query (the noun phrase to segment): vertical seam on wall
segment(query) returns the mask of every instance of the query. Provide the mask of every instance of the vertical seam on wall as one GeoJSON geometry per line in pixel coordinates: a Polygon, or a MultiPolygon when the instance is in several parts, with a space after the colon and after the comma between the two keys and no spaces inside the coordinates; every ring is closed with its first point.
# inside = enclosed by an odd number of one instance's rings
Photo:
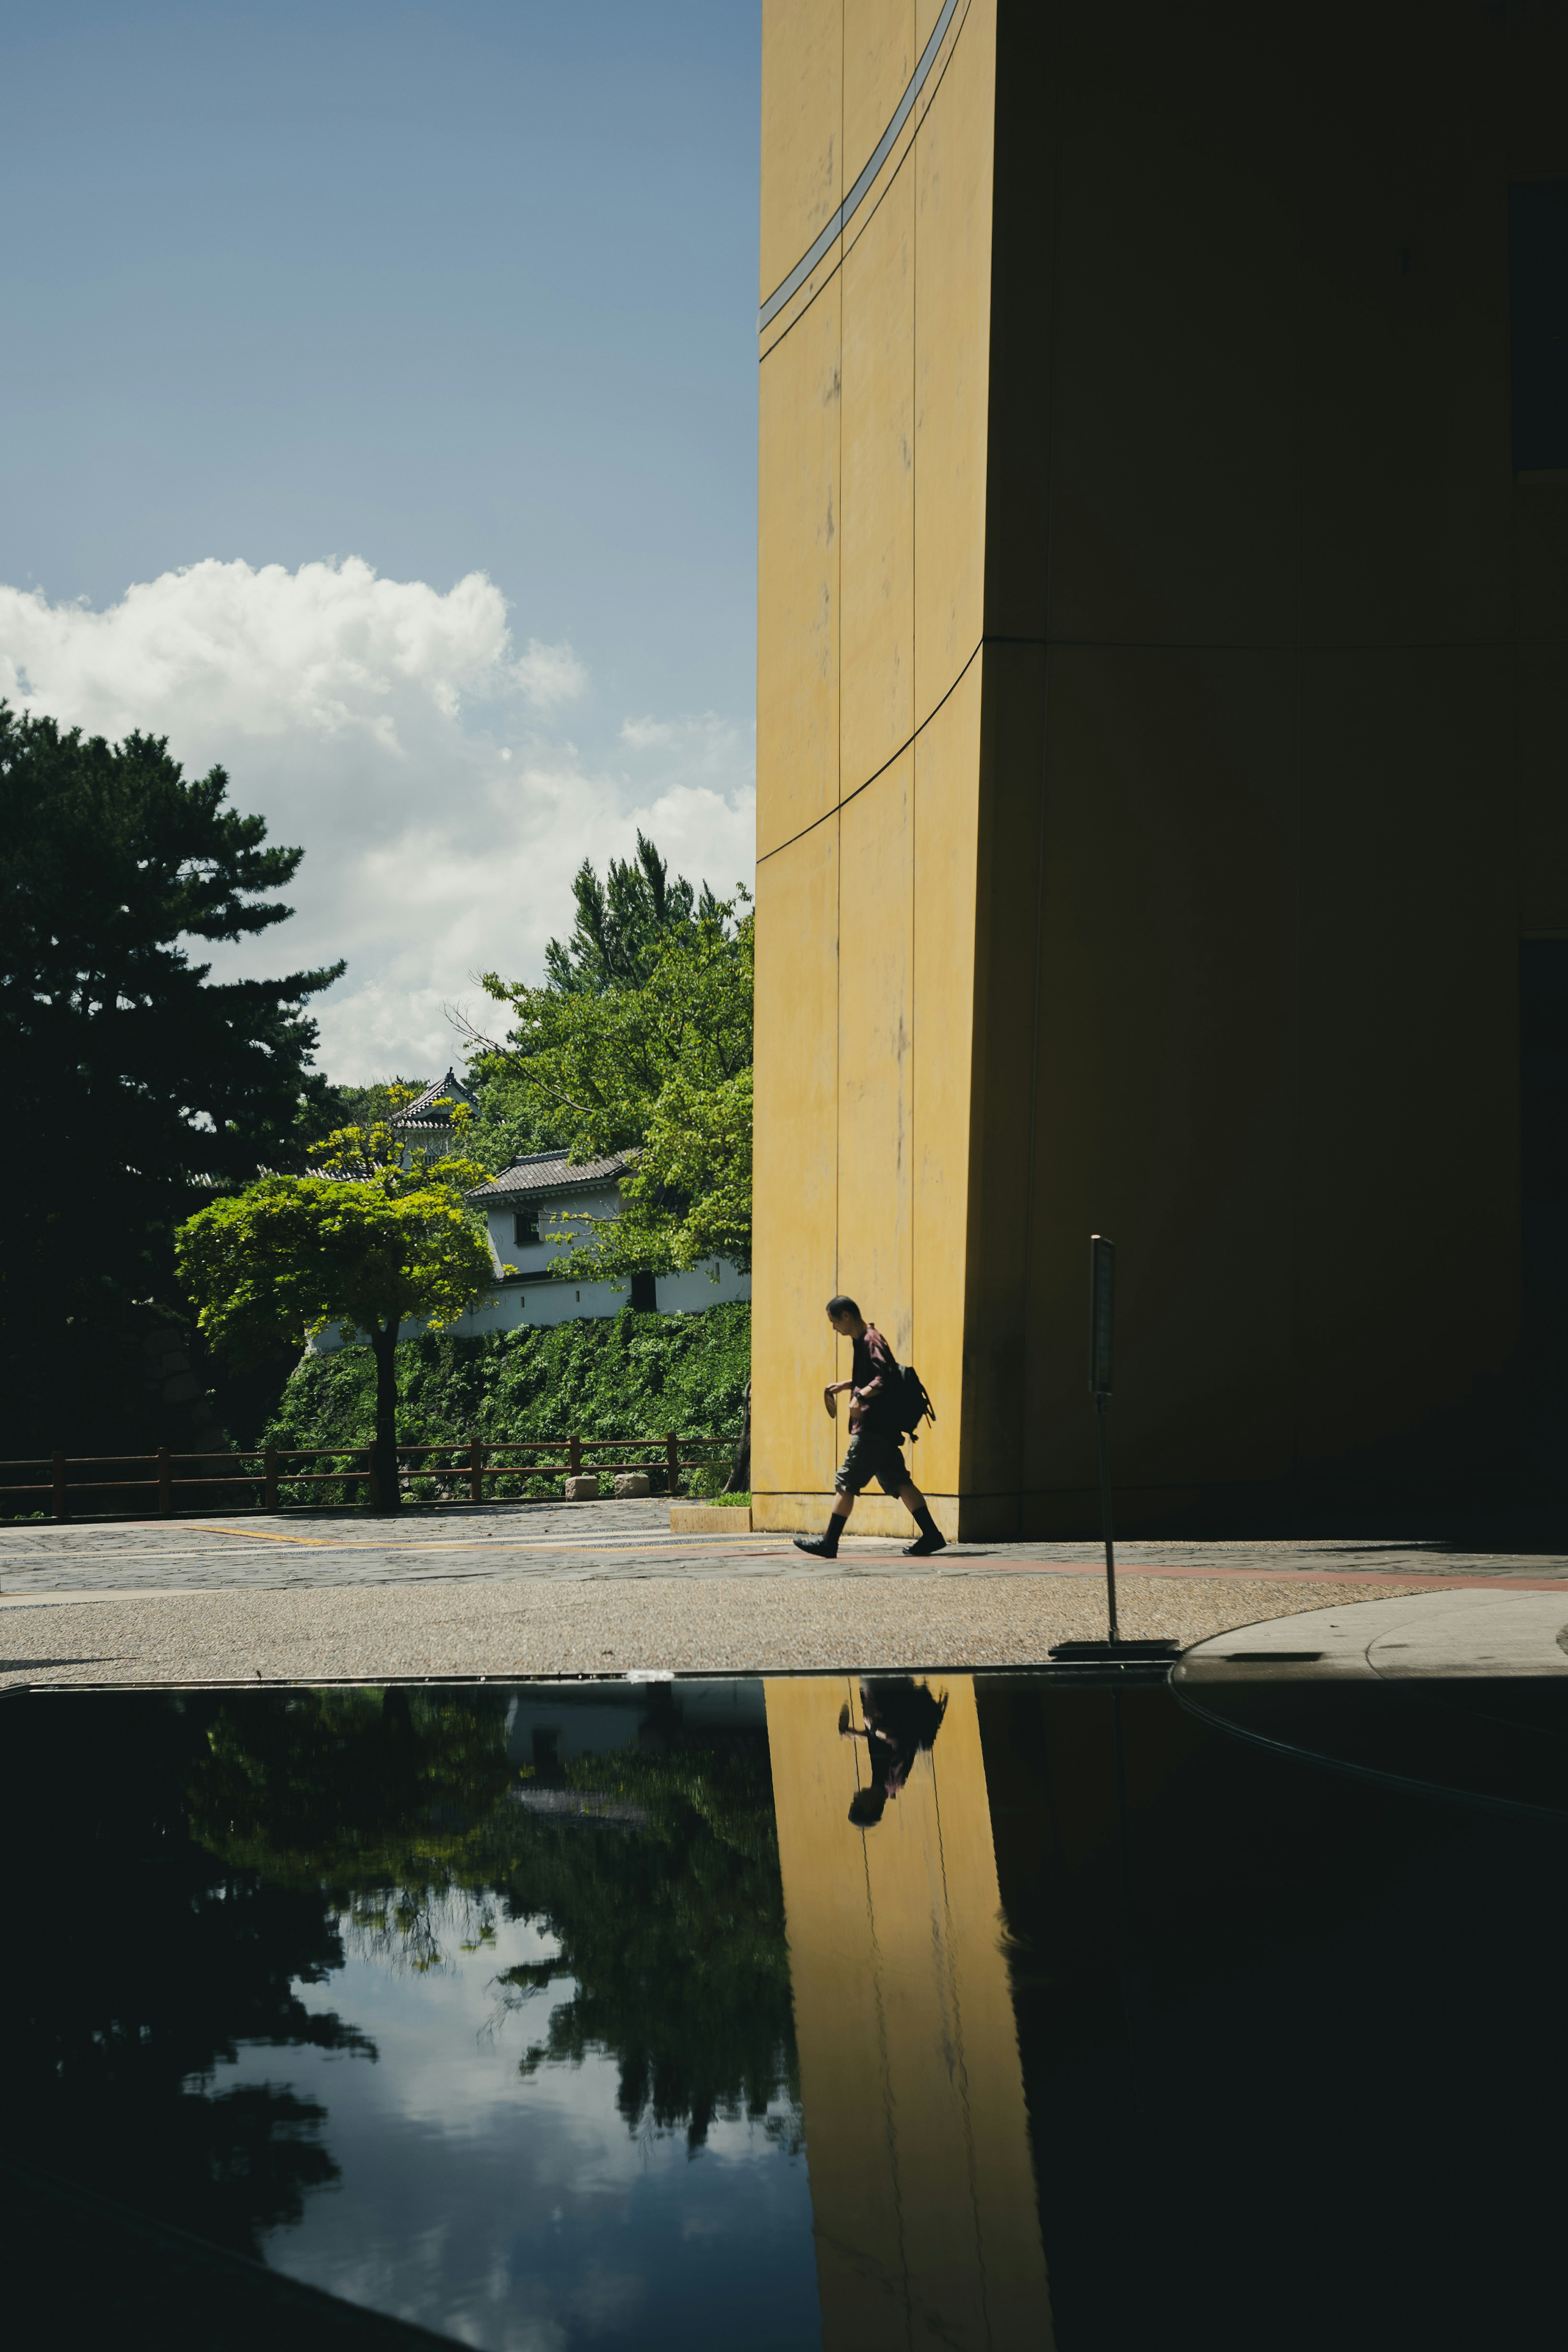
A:
{"type": "MultiPolygon", "coordinates": [[[[1036,931],[1026,1204],[1024,1284],[1024,1360],[1019,1390],[1022,1402],[1015,1528],[1022,1534],[1026,1485],[1030,1388],[1029,1334],[1030,1329],[1038,1209],[1036,1189],[1040,1099],[1040,1071],[1045,914],[1047,759],[1048,717],[1052,669],[1051,648],[1054,488],[1056,452],[1054,431],[1055,352],[1060,275],[1061,29],[1058,16],[1052,54],[1051,280],[1046,352],[1046,438],[1044,592],[1036,905],[1036,931]]],[[[993,163],[993,247],[996,173],[993,163]]]]}
{"type": "MultiPolygon", "coordinates": [[[[1513,909],[1513,945],[1511,983],[1514,1041],[1512,1070],[1515,1101],[1513,1129],[1517,1165],[1514,1197],[1518,1215],[1516,1265],[1518,1318],[1514,1339],[1515,1361],[1524,1365],[1528,1381],[1527,1319],[1530,1316],[1524,1208],[1523,1005],[1521,945],[1526,934],[1526,911],[1522,887],[1525,854],[1523,814],[1524,788],[1523,698],[1525,678],[1523,614],[1520,586],[1520,500],[1513,467],[1511,405],[1513,381],[1511,331],[1513,298],[1510,218],[1513,174],[1519,164],[1513,117],[1510,114],[1504,159],[1503,222],[1505,281],[1510,304],[1510,529],[1509,535],[1511,648],[1512,866],[1510,895],[1513,909]]],[[[1504,87],[1511,80],[1513,68],[1512,16],[1504,16],[1501,28],[1504,87]]]]}
{"type": "Polygon", "coordinates": [[[1302,904],[1303,897],[1305,744],[1305,668],[1303,506],[1304,497],[1304,411],[1301,376],[1304,172],[1300,43],[1298,29],[1295,116],[1293,125],[1294,174],[1293,336],[1295,512],[1294,516],[1295,580],[1293,712],[1295,740],[1292,841],[1290,1090],[1291,1152],[1290,1208],[1291,1234],[1290,1497],[1292,1533],[1301,1528],[1300,1447],[1301,1360],[1301,1066],[1305,985],[1302,904]]]}
{"type": "MultiPolygon", "coordinates": [[[[919,1155],[916,1109],[918,818],[919,744],[912,740],[909,756],[910,864],[909,920],[907,936],[909,1021],[908,1064],[909,1338],[907,1354],[913,1363],[916,1350],[916,1313],[918,1184],[919,1155]]],[[[918,675],[918,583],[916,574],[918,472],[918,218],[920,196],[920,138],[925,117],[917,110],[908,151],[911,172],[910,287],[911,290],[910,538],[911,615],[910,720],[913,728],[918,675]]],[[[917,0],[910,0],[911,54],[918,55],[917,0]]]]}
{"type": "MultiPolygon", "coordinates": [[[[841,655],[842,613],[842,550],[845,522],[842,491],[842,462],[845,409],[843,381],[844,339],[844,274],[841,265],[838,274],[839,328],[836,366],[839,381],[839,423],[835,432],[834,495],[839,515],[834,562],[835,637],[834,651],[835,730],[835,1006],[833,1094],[834,1175],[833,1294],[841,1293],[843,1276],[841,1259],[841,1100],[843,869],[841,730],[843,679],[841,655]]],[[[842,187],[847,31],[847,5],[841,5],[841,44],[839,170],[842,187]]],[[[831,1488],[833,1465],[830,1459],[828,1485],[831,1488]]],[[[839,1373],[834,1342],[833,1377],[839,1373]]]]}

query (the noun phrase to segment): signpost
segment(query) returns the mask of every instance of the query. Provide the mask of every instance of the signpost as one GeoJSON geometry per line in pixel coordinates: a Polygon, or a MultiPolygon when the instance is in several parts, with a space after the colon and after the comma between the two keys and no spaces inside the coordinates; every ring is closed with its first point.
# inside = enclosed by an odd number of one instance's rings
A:
{"type": "MultiPolygon", "coordinates": [[[[1117,1681],[1130,1671],[1163,1675],[1180,1650],[1177,1642],[1164,1638],[1124,1640],[1119,1635],[1108,1442],[1108,1413],[1113,1385],[1115,1249],[1111,1240],[1096,1234],[1091,1236],[1090,1386],[1097,1418],[1103,1532],[1106,1569],[1109,1638],[1105,1641],[1071,1640],[1051,1646],[1049,1655],[1060,1666],[1088,1673],[1114,1668],[1117,1681]]],[[[1120,1741],[1120,1717],[1117,1714],[1117,1737],[1120,1741]]]]}
{"type": "Polygon", "coordinates": [[[1118,1634],[1112,1506],[1108,1455],[1108,1413],[1113,1381],[1114,1284],[1114,1244],[1099,1234],[1091,1236],[1091,1309],[1090,1383],[1097,1414],[1103,1534],[1106,1568],[1110,1643],[1117,1643],[1118,1634]]]}

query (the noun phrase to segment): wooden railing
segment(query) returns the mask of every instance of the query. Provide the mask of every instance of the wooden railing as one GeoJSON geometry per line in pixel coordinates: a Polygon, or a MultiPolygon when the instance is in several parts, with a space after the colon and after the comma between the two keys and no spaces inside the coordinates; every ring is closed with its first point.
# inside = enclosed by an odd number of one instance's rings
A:
{"type": "MultiPolygon", "coordinates": [[[[155,1495],[148,1515],[174,1516],[176,1493],[217,1489],[257,1488],[254,1505],[265,1513],[280,1510],[282,1490],[314,1486],[364,1486],[371,1508],[382,1499],[370,1445],[281,1449],[271,1445],[224,1454],[173,1453],[165,1446],[150,1455],[51,1456],[0,1462],[0,1515],[15,1515],[14,1503],[24,1497],[47,1496],[49,1513],[59,1521],[71,1517],[73,1496],[155,1495]],[[46,1471],[41,1480],[13,1482],[12,1473],[46,1471]],[[329,1462],[349,1466],[301,1470],[292,1465],[329,1462]],[[83,1478],[76,1473],[118,1469],[119,1475],[83,1478]],[[183,1475],[180,1466],[193,1464],[217,1475],[183,1475]]],[[[641,1471],[664,1477],[669,1495],[679,1494],[682,1471],[713,1466],[713,1455],[728,1458],[728,1441],[682,1439],[671,1432],[664,1440],[567,1437],[491,1443],[477,1439],[399,1445],[400,1486],[417,1476],[466,1489],[467,1500],[485,1500],[485,1481],[641,1471]],[[647,1459],[601,1461],[598,1455],[640,1451],[647,1459]],[[501,1457],[544,1454],[555,1459],[525,1461],[501,1457]],[[682,1453],[683,1447],[703,1446],[705,1454],[682,1453]]],[[[138,1516],[111,1508],[107,1516],[138,1516]]]]}

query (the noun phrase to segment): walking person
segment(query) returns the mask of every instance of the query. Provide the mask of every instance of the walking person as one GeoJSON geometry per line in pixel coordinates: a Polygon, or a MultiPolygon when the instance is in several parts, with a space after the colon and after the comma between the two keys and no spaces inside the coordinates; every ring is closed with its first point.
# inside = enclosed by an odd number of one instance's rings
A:
{"type": "Polygon", "coordinates": [[[947,1696],[933,1694],[927,1684],[904,1676],[868,1678],[860,1685],[865,1727],[854,1727],[847,1703],[839,1712],[840,1738],[862,1738],[867,1742],[868,1783],[858,1789],[849,1809],[849,1822],[865,1830],[882,1820],[888,1800],[898,1796],[919,1753],[932,1751],[947,1708],[947,1696]]]}
{"type": "Polygon", "coordinates": [[[902,1448],[904,1431],[898,1422],[892,1392],[898,1368],[883,1335],[864,1320],[854,1299],[838,1295],[827,1303],[828,1320],[836,1335],[852,1339],[853,1349],[851,1379],[830,1384],[822,1392],[829,1417],[837,1419],[837,1396],[848,1391],[851,1439],[835,1478],[835,1498],[826,1531],[821,1538],[795,1538],[796,1547],[815,1557],[835,1558],[841,1534],[857,1496],[875,1476],[886,1493],[896,1496],[913,1515],[919,1531],[917,1540],[904,1547],[904,1556],[917,1558],[938,1552],[946,1546],[923,1496],[909,1476],[902,1448]]]}

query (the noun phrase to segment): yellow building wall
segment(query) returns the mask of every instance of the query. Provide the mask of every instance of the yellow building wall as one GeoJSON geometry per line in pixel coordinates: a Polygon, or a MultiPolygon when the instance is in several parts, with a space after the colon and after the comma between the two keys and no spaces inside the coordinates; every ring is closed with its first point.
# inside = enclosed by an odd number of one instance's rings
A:
{"type": "MultiPolygon", "coordinates": [[[[914,1466],[949,1536],[1085,1530],[1099,1509],[1083,1352],[1085,1241],[1097,1229],[1118,1242],[1117,1512],[1127,1532],[1218,1512],[1279,1522],[1321,1493],[1406,1493],[1505,1477],[1521,1294],[1517,950],[1521,936],[1568,933],[1568,487],[1513,479],[1510,454],[1506,204],[1510,177],[1568,177],[1568,26],[1561,12],[1408,11],[1335,0],[1308,41],[1267,11],[1073,10],[1054,0],[963,0],[875,184],[759,341],[758,1132],[753,1477],[758,1526],[819,1525],[841,1443],[819,1391],[845,1370],[821,1307],[847,1290],[919,1367],[940,1414],[914,1466]]],[[[764,6],[763,301],[859,178],[940,17],[940,0],[764,6]]],[[[856,1528],[905,1529],[899,1506],[866,1497],[856,1528]]]]}
{"type": "MultiPolygon", "coordinates": [[[[872,188],[821,266],[762,333],[759,544],[757,1228],[754,1281],[754,1523],[797,1527],[819,1520],[847,1431],[822,1412],[821,1390],[844,1371],[821,1310],[839,1288],[857,1297],[946,1406],[918,1451],[917,1475],[945,1526],[956,1532],[960,1481],[978,797],[994,4],[959,0],[935,66],[872,188]]],[[[774,5],[764,11],[764,302],[825,224],[775,184],[832,152],[850,187],[875,148],[941,16],[941,1],[844,0],[837,81],[827,72],[821,14],[774,5]]],[[[857,1528],[908,1528],[901,1507],[876,1496],[858,1506],[857,1528]]]]}
{"type": "Polygon", "coordinates": [[[864,1743],[839,1736],[840,1706],[862,1721],[858,1687],[851,1679],[785,1678],[765,1687],[825,2352],[868,2352],[927,2341],[987,2352],[1049,2352],[1053,2336],[972,1681],[946,1677],[948,1709],[936,1744],[873,1831],[857,1830],[846,1816],[863,1769],[864,1743]]]}

